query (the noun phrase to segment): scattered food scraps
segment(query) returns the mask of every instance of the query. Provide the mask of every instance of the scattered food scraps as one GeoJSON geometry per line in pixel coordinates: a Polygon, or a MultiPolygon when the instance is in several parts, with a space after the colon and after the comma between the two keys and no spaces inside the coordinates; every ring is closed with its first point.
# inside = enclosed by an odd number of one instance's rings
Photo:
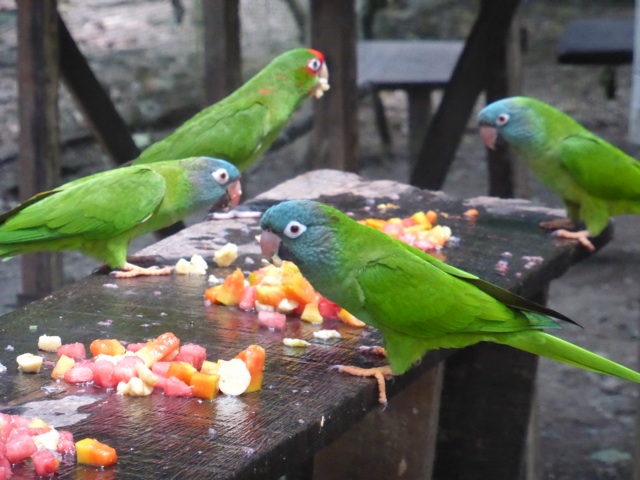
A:
{"type": "Polygon", "coordinates": [[[219,267],[228,267],[237,259],[238,255],[238,246],[233,243],[227,243],[222,247],[214,253],[214,260],[219,267]]]}

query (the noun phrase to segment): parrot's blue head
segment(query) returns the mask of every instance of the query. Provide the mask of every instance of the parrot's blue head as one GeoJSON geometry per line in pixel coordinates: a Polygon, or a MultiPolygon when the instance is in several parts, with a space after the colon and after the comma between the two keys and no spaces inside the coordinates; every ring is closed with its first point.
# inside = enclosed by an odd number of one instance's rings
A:
{"type": "Polygon", "coordinates": [[[210,210],[218,210],[227,207],[231,209],[235,208],[239,203],[242,193],[240,182],[240,172],[233,164],[221,159],[209,157],[201,157],[197,158],[180,160],[190,173],[191,180],[202,198],[202,203],[206,205],[211,205],[210,210]]]}
{"type": "Polygon", "coordinates": [[[263,230],[260,241],[262,253],[277,265],[280,260],[290,260],[297,264],[303,273],[313,264],[315,268],[321,267],[322,262],[332,261],[335,255],[334,245],[335,240],[334,229],[340,220],[341,213],[331,207],[317,202],[306,200],[296,200],[283,202],[268,209],[261,219],[260,225],[263,230]]]}
{"type": "Polygon", "coordinates": [[[523,147],[540,136],[541,131],[540,127],[543,120],[541,116],[541,106],[549,107],[542,102],[528,97],[509,97],[492,103],[481,110],[477,117],[479,125],[480,135],[485,145],[494,150],[499,141],[503,141],[515,147],[523,147]]]}

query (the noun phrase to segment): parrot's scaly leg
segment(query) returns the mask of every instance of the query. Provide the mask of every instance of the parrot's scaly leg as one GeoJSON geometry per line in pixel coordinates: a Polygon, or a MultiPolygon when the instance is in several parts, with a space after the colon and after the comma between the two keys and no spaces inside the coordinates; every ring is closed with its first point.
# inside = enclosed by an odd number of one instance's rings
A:
{"type": "Polygon", "coordinates": [[[575,228],[575,222],[568,218],[560,218],[552,220],[540,222],[539,225],[543,230],[552,231],[562,229],[570,230],[575,228]]]}
{"type": "Polygon", "coordinates": [[[351,375],[365,377],[375,377],[378,383],[379,391],[379,403],[386,405],[387,403],[385,379],[393,376],[390,366],[386,366],[370,368],[363,368],[352,366],[337,365],[332,367],[342,373],[346,373],[351,375]]]}
{"type": "Polygon", "coordinates": [[[587,230],[583,230],[575,232],[570,231],[562,229],[560,229],[553,232],[552,234],[557,237],[577,240],[586,248],[590,251],[594,251],[595,247],[589,239],[589,234],[587,230]]]}
{"type": "Polygon", "coordinates": [[[373,356],[377,356],[385,358],[387,358],[387,353],[385,348],[380,346],[364,346],[364,345],[359,347],[359,351],[364,354],[373,356]]]}
{"type": "Polygon", "coordinates": [[[122,269],[111,272],[111,274],[117,278],[131,278],[139,276],[153,276],[170,275],[172,271],[172,267],[162,267],[154,266],[146,268],[137,266],[133,264],[126,262],[122,269]]]}

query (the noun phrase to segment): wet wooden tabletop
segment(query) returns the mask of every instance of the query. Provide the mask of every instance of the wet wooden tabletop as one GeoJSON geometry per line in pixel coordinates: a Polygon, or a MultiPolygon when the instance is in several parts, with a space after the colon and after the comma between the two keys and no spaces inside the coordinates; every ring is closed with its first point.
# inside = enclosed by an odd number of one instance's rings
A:
{"type": "MultiPolygon", "coordinates": [[[[327,371],[334,364],[370,365],[372,361],[358,352],[358,346],[380,344],[380,336],[372,329],[353,328],[332,320],[319,327],[290,316],[284,332],[259,328],[255,313],[204,304],[203,295],[208,285],[207,276],[174,275],[120,280],[104,275],[92,275],[41,300],[0,318],[0,360],[9,370],[0,376],[0,411],[40,417],[55,425],[72,431],[76,439],[92,436],[116,448],[119,457],[116,466],[101,470],[65,462],[60,465],[61,478],[277,478],[335,439],[371,409],[378,409],[376,382],[327,371]],[[36,353],[39,335],[60,335],[64,343],[83,342],[87,348],[92,339],[109,337],[134,342],[145,341],[170,330],[184,342],[206,346],[208,360],[230,359],[250,344],[260,344],[266,349],[267,357],[262,391],[235,397],[221,395],[212,402],[189,398],[169,398],[157,393],[143,399],[123,396],[92,386],[72,386],[50,380],[51,365],[35,375],[18,373],[14,357],[23,352],[36,353]],[[319,328],[338,329],[344,338],[325,341],[315,340],[312,335],[319,328]],[[283,346],[283,337],[305,338],[312,344],[303,350],[283,346]]],[[[243,206],[245,210],[261,210],[284,198],[318,198],[353,214],[356,218],[406,216],[418,210],[437,210],[440,224],[450,226],[455,237],[441,252],[445,261],[526,296],[557,277],[586,253],[573,243],[550,238],[537,227],[538,222],[562,214],[526,202],[481,198],[463,201],[391,182],[364,182],[354,175],[341,172],[321,171],[308,173],[282,185],[243,206]],[[461,213],[473,207],[480,211],[476,222],[464,218],[461,213]],[[401,208],[382,212],[376,205],[393,202],[401,208]],[[506,271],[498,272],[495,267],[501,259],[508,265],[506,271]]],[[[208,219],[148,248],[142,253],[161,254],[169,265],[198,252],[211,262],[213,250],[230,241],[240,245],[240,258],[233,264],[248,272],[260,266],[261,257],[255,237],[259,232],[257,218],[208,219]]],[[[391,398],[421,371],[443,358],[443,351],[429,356],[416,370],[388,384],[391,398]]],[[[212,268],[208,272],[221,277],[233,270],[212,268]]],[[[32,471],[25,467],[17,467],[16,473],[32,471]]],[[[55,360],[55,354],[44,354],[46,360],[55,360]]]]}

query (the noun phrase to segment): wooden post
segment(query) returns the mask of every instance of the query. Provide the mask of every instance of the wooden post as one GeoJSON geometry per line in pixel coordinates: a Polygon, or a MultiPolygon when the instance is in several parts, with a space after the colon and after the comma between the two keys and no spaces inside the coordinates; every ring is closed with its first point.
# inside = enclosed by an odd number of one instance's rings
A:
{"type": "MultiPolygon", "coordinates": [[[[628,137],[629,141],[636,145],[640,144],[640,0],[636,0],[635,5],[634,55],[632,73],[632,95],[630,109],[630,113],[628,137]]],[[[636,480],[640,480],[640,472],[636,475],[636,480]]],[[[640,460],[638,460],[638,470],[640,470],[640,460]]]]}
{"type": "Polygon", "coordinates": [[[482,0],[479,14],[466,43],[451,79],[444,93],[443,99],[424,139],[417,163],[411,175],[411,184],[421,188],[436,189],[441,188],[479,94],[486,88],[491,71],[495,68],[495,57],[490,53],[503,48],[511,23],[520,2],[519,0],[482,0]]]}
{"type": "Polygon", "coordinates": [[[202,0],[203,18],[204,62],[204,98],[207,105],[217,102],[238,88],[242,83],[240,33],[239,0],[202,0]]]}
{"type": "MultiPolygon", "coordinates": [[[[489,73],[486,91],[486,98],[487,104],[503,98],[521,93],[522,89],[522,68],[520,38],[518,15],[514,15],[508,34],[501,48],[495,50],[493,63],[494,67],[489,73]]],[[[516,167],[512,153],[506,144],[498,144],[495,150],[487,150],[487,157],[489,176],[489,195],[504,198],[512,198],[515,193],[516,167]]]]}
{"type": "Polygon", "coordinates": [[[329,70],[331,88],[320,101],[314,102],[315,118],[311,149],[311,163],[314,168],[330,168],[354,171],[358,171],[358,142],[356,41],[357,37],[355,4],[353,0],[311,0],[311,46],[325,54],[329,70]]]}
{"type": "MultiPolygon", "coordinates": [[[[20,135],[19,143],[20,177],[20,198],[24,200],[41,191],[49,189],[59,183],[60,160],[59,153],[58,98],[58,21],[56,0],[21,0],[17,2],[18,32],[18,92],[20,135]]],[[[18,301],[24,303],[48,294],[62,284],[62,263],[60,254],[38,253],[22,257],[22,279],[23,291],[18,301]]]]}

